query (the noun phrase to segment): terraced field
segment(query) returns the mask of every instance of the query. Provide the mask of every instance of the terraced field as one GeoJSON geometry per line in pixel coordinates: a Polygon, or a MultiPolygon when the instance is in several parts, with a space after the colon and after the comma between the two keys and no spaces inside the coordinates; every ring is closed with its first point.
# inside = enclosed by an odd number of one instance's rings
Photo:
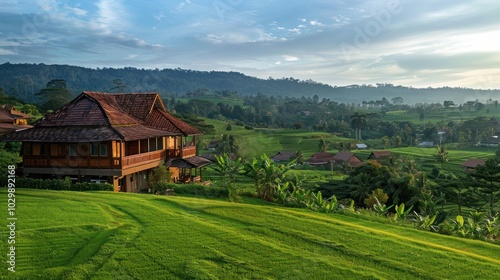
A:
{"type": "MultiPolygon", "coordinates": [[[[303,209],[282,208],[256,200],[245,203],[231,203],[219,200],[116,193],[83,193],[36,190],[18,190],[16,199],[18,221],[16,274],[8,272],[5,262],[0,277],[27,279],[409,279],[500,279],[500,246],[478,241],[445,236],[389,224],[376,223],[338,214],[319,214],[303,209]]],[[[2,227],[2,240],[6,240],[6,227],[2,227]]],[[[6,242],[1,242],[2,253],[7,251],[6,242]]],[[[2,199],[1,209],[7,209],[6,200],[2,199]]],[[[6,191],[1,189],[0,196],[6,197],[6,191]]]]}

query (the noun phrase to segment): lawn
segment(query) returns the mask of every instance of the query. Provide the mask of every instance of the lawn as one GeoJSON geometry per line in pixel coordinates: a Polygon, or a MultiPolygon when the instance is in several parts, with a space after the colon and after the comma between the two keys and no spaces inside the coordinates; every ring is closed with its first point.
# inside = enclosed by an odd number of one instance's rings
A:
{"type": "MultiPolygon", "coordinates": [[[[489,243],[440,235],[395,225],[378,223],[340,214],[321,214],[302,209],[284,208],[254,200],[249,203],[231,203],[219,200],[118,193],[84,193],[36,190],[17,190],[16,274],[7,271],[5,261],[1,276],[16,276],[21,279],[317,279],[500,279],[500,246],[489,243]]],[[[6,240],[6,227],[2,227],[2,240],[6,240]]],[[[6,242],[2,242],[1,251],[7,252],[6,242]]],[[[6,198],[6,190],[1,190],[0,195],[6,198]]],[[[2,199],[2,208],[6,209],[6,200],[2,199]]]]}

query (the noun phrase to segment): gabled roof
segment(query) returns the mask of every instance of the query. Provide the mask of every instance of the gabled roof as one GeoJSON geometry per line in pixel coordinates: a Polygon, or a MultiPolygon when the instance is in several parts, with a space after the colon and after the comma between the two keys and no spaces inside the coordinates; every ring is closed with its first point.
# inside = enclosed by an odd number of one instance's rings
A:
{"type": "Polygon", "coordinates": [[[391,152],[389,151],[373,151],[368,157],[369,159],[373,159],[386,158],[391,156],[391,152]]]}
{"type": "Polygon", "coordinates": [[[171,159],[167,160],[165,164],[167,167],[188,168],[199,168],[208,165],[212,163],[212,161],[200,156],[191,156],[193,157],[183,158],[179,158],[171,159]]]}
{"type": "Polygon", "coordinates": [[[353,158],[354,154],[350,152],[346,151],[341,151],[335,155],[334,158],[337,161],[348,161],[352,156],[353,158]]]}
{"type": "Polygon", "coordinates": [[[0,105],[0,122],[14,122],[14,120],[19,119],[31,119],[35,117],[33,117],[29,115],[16,110],[13,106],[7,105],[0,105]]]}
{"type": "Polygon", "coordinates": [[[334,157],[334,161],[338,163],[348,163],[349,165],[354,167],[357,166],[364,164],[364,162],[356,155],[348,151],[341,151],[336,155],[334,157]]]}
{"type": "Polygon", "coordinates": [[[276,161],[287,161],[292,159],[296,156],[296,152],[294,151],[290,151],[286,150],[288,151],[281,151],[276,154],[270,158],[271,160],[276,161]]]}
{"type": "Polygon", "coordinates": [[[1,137],[6,141],[25,141],[68,142],[74,141],[79,138],[91,141],[123,140],[127,141],[157,137],[179,135],[194,135],[204,133],[167,113],[165,108],[158,94],[154,93],[120,94],[113,94],[97,92],[84,92],[76,98],[58,110],[38,121],[33,129],[26,131],[9,134],[1,137]]]}
{"type": "Polygon", "coordinates": [[[304,161],[307,163],[311,165],[324,165],[328,164],[333,161],[334,161],[334,154],[326,152],[322,152],[312,155],[312,157],[304,161]]]}
{"type": "Polygon", "coordinates": [[[203,132],[195,128],[166,112],[155,108],[147,118],[145,123],[150,126],[157,128],[163,129],[185,135],[196,135],[203,134],[203,132]]]}
{"type": "Polygon", "coordinates": [[[474,159],[472,158],[467,160],[461,165],[467,168],[475,168],[480,165],[484,165],[485,164],[485,160],[481,159],[474,159]]]}
{"type": "Polygon", "coordinates": [[[317,158],[333,158],[335,155],[331,153],[325,152],[321,152],[317,153],[313,155],[312,156],[312,157],[317,158]]]}

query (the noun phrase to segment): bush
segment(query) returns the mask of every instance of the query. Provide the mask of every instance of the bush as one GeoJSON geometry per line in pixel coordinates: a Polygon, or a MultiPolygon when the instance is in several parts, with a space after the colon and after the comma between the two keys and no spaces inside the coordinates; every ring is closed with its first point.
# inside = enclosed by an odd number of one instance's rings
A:
{"type": "MultiPolygon", "coordinates": [[[[88,182],[80,183],[72,183],[70,179],[67,176],[64,180],[56,179],[44,179],[22,178],[17,177],[16,180],[16,188],[25,188],[38,189],[57,190],[80,191],[113,191],[114,189],[113,185],[106,183],[92,183],[88,182]]],[[[4,182],[8,182],[5,179],[4,182]]]]}

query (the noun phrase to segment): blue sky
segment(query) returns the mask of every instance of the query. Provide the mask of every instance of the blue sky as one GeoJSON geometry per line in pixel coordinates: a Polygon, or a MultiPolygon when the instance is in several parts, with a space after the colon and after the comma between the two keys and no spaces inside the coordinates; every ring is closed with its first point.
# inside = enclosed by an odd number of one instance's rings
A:
{"type": "Polygon", "coordinates": [[[484,88],[500,88],[500,1],[473,1],[355,0],[347,1],[325,0],[264,0],[260,1],[238,0],[160,0],[143,1],[107,0],[90,1],[20,0],[0,0],[0,62],[25,63],[64,64],[92,67],[185,68],[183,69],[234,71],[262,78],[292,77],[304,80],[310,79],[332,85],[390,83],[416,87],[441,86],[484,88]]]}

